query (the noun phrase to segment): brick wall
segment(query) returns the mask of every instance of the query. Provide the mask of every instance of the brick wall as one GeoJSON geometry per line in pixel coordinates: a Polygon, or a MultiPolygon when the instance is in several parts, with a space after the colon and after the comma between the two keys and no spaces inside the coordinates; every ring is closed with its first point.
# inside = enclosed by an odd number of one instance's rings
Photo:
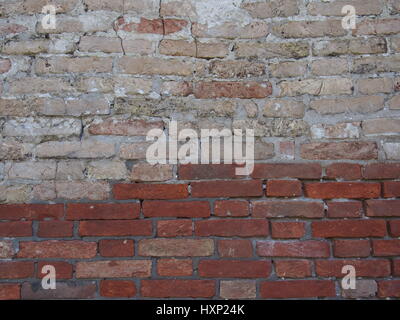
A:
{"type": "Polygon", "coordinates": [[[269,0],[265,1],[215,0],[0,0],[0,299],[91,298],[176,298],[255,299],[286,298],[383,299],[400,297],[400,20],[400,0],[269,0]],[[145,157],[150,143],[145,137],[152,128],[168,132],[169,120],[177,120],[180,129],[255,129],[255,167],[251,175],[237,176],[234,164],[149,164],[145,157]],[[56,267],[57,290],[45,290],[41,287],[42,269],[46,264],[56,267]],[[55,30],[43,28],[41,10],[47,4],[54,4],[57,10],[55,30]],[[358,14],[354,31],[342,28],[343,5],[353,5],[358,14]],[[356,268],[356,290],[342,289],[342,267],[348,265],[356,268]]]}

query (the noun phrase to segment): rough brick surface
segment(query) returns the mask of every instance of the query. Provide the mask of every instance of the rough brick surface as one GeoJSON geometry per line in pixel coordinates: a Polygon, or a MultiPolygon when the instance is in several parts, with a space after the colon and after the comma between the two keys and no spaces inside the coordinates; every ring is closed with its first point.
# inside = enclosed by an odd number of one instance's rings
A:
{"type": "Polygon", "coordinates": [[[400,299],[400,5],[398,0],[70,0],[0,0],[0,299],[302,299],[400,299]],[[44,290],[40,285],[44,265],[56,267],[57,290],[44,290]],[[350,264],[356,268],[356,289],[342,289],[342,267],[350,264]],[[42,7],[48,4],[56,5],[56,27],[49,30],[42,25],[42,7]],[[347,31],[342,25],[344,5],[352,5],[356,10],[356,29],[347,31]],[[241,129],[254,131],[254,153],[247,149],[251,141],[238,141],[241,129]],[[245,167],[236,159],[245,156],[255,162],[245,167]],[[219,139],[203,136],[204,130],[212,130],[219,139]]]}

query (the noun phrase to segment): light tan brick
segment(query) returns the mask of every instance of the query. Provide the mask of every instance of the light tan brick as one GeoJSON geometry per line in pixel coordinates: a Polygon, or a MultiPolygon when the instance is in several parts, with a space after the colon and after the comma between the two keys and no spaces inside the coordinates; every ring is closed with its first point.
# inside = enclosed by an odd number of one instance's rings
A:
{"type": "Polygon", "coordinates": [[[393,91],[394,90],[394,86],[393,79],[389,78],[372,78],[368,79],[362,79],[358,80],[358,82],[359,92],[363,94],[389,93],[393,91]]]}
{"type": "Polygon", "coordinates": [[[369,135],[395,135],[400,133],[400,119],[378,118],[380,119],[372,119],[363,121],[362,125],[364,133],[364,134],[369,135]]]}
{"type": "Polygon", "coordinates": [[[56,161],[46,161],[44,162],[24,162],[12,163],[7,171],[9,179],[21,179],[42,180],[48,180],[55,179],[56,173],[56,161]]]}
{"type": "Polygon", "coordinates": [[[263,115],[267,117],[282,118],[280,117],[289,118],[303,118],[305,111],[305,105],[303,102],[294,100],[276,99],[278,100],[268,100],[265,105],[263,111],[263,115]]]}
{"type": "Polygon", "coordinates": [[[317,96],[322,95],[341,95],[352,94],[353,90],[353,85],[351,79],[343,78],[332,78],[328,79],[309,79],[298,81],[284,81],[279,84],[280,92],[280,96],[295,96],[299,95],[308,94],[317,96]]]}
{"type": "Polygon", "coordinates": [[[79,200],[83,199],[94,200],[105,200],[109,198],[110,190],[109,184],[106,182],[94,182],[80,181],[82,182],[74,181],[60,181],[55,183],[57,197],[70,200],[79,200]]]}
{"type": "Polygon", "coordinates": [[[240,8],[247,10],[252,17],[261,19],[277,17],[285,17],[294,16],[299,13],[299,9],[298,5],[297,0],[273,0],[266,2],[256,2],[242,3],[240,8]]]}
{"type": "Polygon", "coordinates": [[[99,141],[100,140],[86,139],[88,140],[76,141],[59,141],[61,142],[53,141],[45,142],[38,145],[35,152],[38,157],[44,158],[48,158],[52,157],[56,158],[60,157],[73,158],[107,158],[113,156],[115,153],[115,147],[114,143],[99,141]]]}
{"type": "Polygon", "coordinates": [[[361,97],[335,98],[333,99],[320,99],[311,101],[310,107],[318,112],[318,113],[327,115],[331,114],[346,113],[360,113],[364,114],[381,110],[384,106],[384,98],[381,96],[363,96],[361,97]]]}
{"type": "Polygon", "coordinates": [[[99,161],[93,161],[88,164],[87,174],[89,179],[110,180],[124,180],[127,176],[127,169],[124,162],[119,161],[101,160],[99,161]]]}
{"type": "Polygon", "coordinates": [[[195,37],[204,38],[223,38],[232,39],[236,38],[243,39],[254,39],[264,37],[269,34],[269,25],[265,22],[259,21],[255,21],[245,25],[241,25],[235,22],[224,22],[220,24],[216,25],[210,25],[197,23],[193,23],[192,28],[192,33],[195,37]]]}
{"type": "Polygon", "coordinates": [[[310,130],[311,132],[311,137],[314,139],[358,139],[360,136],[360,122],[354,122],[352,123],[338,123],[333,125],[325,124],[318,124],[311,126],[310,130]]]}
{"type": "Polygon", "coordinates": [[[344,6],[349,5],[353,6],[355,8],[357,15],[378,15],[382,12],[383,8],[383,4],[382,0],[338,0],[330,2],[310,2],[307,6],[307,10],[310,15],[336,16],[343,16],[342,9],[344,6]]]}
{"type": "Polygon", "coordinates": [[[173,165],[161,165],[159,164],[153,165],[146,163],[138,163],[132,167],[130,178],[133,181],[167,181],[173,179],[174,175],[173,174],[173,165]]]}
{"type": "Polygon", "coordinates": [[[90,57],[76,57],[72,58],[68,57],[52,57],[50,58],[41,58],[36,61],[35,69],[38,74],[59,73],[98,73],[111,72],[112,68],[112,58],[90,57]]]}
{"type": "Polygon", "coordinates": [[[276,24],[272,27],[272,32],[275,36],[283,38],[300,38],[323,37],[333,37],[342,36],[346,34],[346,30],[341,26],[341,20],[327,20],[323,21],[289,21],[284,23],[276,24]]]}
{"type": "Polygon", "coordinates": [[[373,54],[386,53],[387,51],[387,44],[385,38],[369,38],[367,39],[348,39],[325,41],[321,41],[314,44],[313,49],[313,54],[319,56],[326,56],[351,55],[373,54]]]}
{"type": "Polygon", "coordinates": [[[291,77],[304,76],[307,70],[307,62],[305,61],[286,61],[288,62],[282,61],[284,62],[271,63],[269,66],[270,72],[273,77],[286,78],[291,77]]]}
{"type": "Polygon", "coordinates": [[[324,59],[316,60],[311,63],[311,73],[315,75],[329,76],[330,75],[339,75],[344,74],[349,72],[349,68],[348,64],[347,59],[341,58],[333,58],[331,59],[324,59]]]}
{"type": "Polygon", "coordinates": [[[241,42],[236,45],[234,51],[237,57],[242,58],[249,58],[253,57],[258,58],[268,59],[277,57],[282,58],[297,58],[307,57],[309,54],[309,43],[301,41],[296,42],[292,42],[278,43],[273,42],[271,43],[247,43],[241,42]]]}

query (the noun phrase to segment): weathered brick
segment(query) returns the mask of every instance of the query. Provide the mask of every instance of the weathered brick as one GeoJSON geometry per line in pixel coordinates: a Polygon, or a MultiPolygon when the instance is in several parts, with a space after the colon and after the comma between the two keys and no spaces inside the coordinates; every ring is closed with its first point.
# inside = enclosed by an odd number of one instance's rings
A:
{"type": "Polygon", "coordinates": [[[283,38],[298,38],[321,37],[334,37],[341,36],[345,35],[345,31],[342,27],[340,20],[327,20],[323,21],[291,21],[279,24],[273,25],[272,32],[275,36],[283,38]]]}
{"type": "Polygon", "coordinates": [[[364,141],[366,142],[333,142],[311,143],[301,144],[301,156],[303,159],[316,160],[339,160],[343,159],[354,160],[366,160],[377,159],[378,155],[378,151],[377,144],[374,142],[364,141]]]}
{"type": "Polygon", "coordinates": [[[223,58],[227,56],[229,52],[229,48],[227,44],[220,42],[215,43],[197,42],[191,42],[183,40],[174,40],[166,39],[161,41],[159,49],[161,54],[165,55],[176,56],[187,56],[201,58],[223,58]]]}
{"type": "Polygon", "coordinates": [[[262,59],[269,59],[278,57],[283,58],[293,58],[297,59],[309,56],[309,44],[302,41],[296,42],[272,43],[238,43],[235,47],[234,51],[238,58],[247,58],[254,57],[262,59]]]}
{"type": "Polygon", "coordinates": [[[312,222],[312,229],[313,237],[334,238],[352,238],[375,237],[383,237],[387,234],[386,227],[386,222],[383,220],[335,220],[333,221],[316,221],[312,222]]]}
{"type": "Polygon", "coordinates": [[[150,130],[157,129],[163,129],[164,125],[162,121],[150,122],[143,120],[123,120],[119,121],[114,119],[111,119],[90,125],[89,129],[89,133],[93,135],[111,135],[134,136],[143,136],[147,135],[150,130]]]}
{"type": "Polygon", "coordinates": [[[376,256],[398,256],[400,253],[400,242],[399,238],[394,240],[372,240],[373,255],[376,256]]]}
{"type": "Polygon", "coordinates": [[[384,151],[386,155],[386,158],[390,160],[399,160],[400,158],[400,143],[384,143],[383,146],[384,151]]]}
{"type": "Polygon", "coordinates": [[[174,237],[187,236],[191,236],[193,232],[192,229],[193,229],[191,220],[160,220],[162,221],[157,221],[157,235],[160,237],[174,237]]]}
{"type": "Polygon", "coordinates": [[[216,287],[215,285],[215,281],[209,280],[180,280],[177,279],[173,280],[141,280],[141,294],[143,297],[160,298],[169,298],[173,297],[180,298],[210,298],[214,296],[216,287]]]}
{"type": "Polygon", "coordinates": [[[162,75],[170,75],[187,76],[191,75],[194,70],[195,66],[192,64],[184,61],[168,59],[164,59],[145,57],[135,58],[137,57],[123,57],[118,59],[118,66],[123,73],[132,74],[155,75],[157,74],[162,75]]]}
{"type": "Polygon", "coordinates": [[[191,183],[191,193],[192,197],[198,198],[221,197],[250,197],[261,196],[262,192],[262,185],[261,181],[257,180],[251,181],[209,181],[195,182],[191,183]]]}
{"type": "Polygon", "coordinates": [[[72,200],[86,199],[91,200],[105,200],[109,198],[110,191],[110,187],[107,182],[99,181],[95,182],[83,181],[82,182],[76,181],[60,181],[55,184],[56,189],[57,197],[72,200]]]}
{"type": "Polygon", "coordinates": [[[218,252],[220,257],[231,258],[245,258],[252,257],[253,255],[253,251],[252,242],[249,240],[218,240],[218,252]]]}
{"type": "Polygon", "coordinates": [[[213,255],[214,249],[214,244],[213,240],[209,239],[165,239],[160,238],[156,239],[145,239],[139,241],[139,256],[151,256],[162,257],[173,256],[177,257],[192,256],[208,256],[213,255]]]}
{"type": "Polygon", "coordinates": [[[278,277],[287,278],[304,278],[312,276],[311,269],[312,266],[309,260],[274,260],[275,270],[278,277]]]}
{"type": "Polygon", "coordinates": [[[381,190],[381,185],[378,183],[372,183],[356,182],[352,183],[342,182],[329,182],[325,183],[305,183],[305,193],[307,197],[319,199],[350,198],[348,199],[365,198],[376,198],[380,196],[381,190]]]}
{"type": "Polygon", "coordinates": [[[158,201],[144,201],[143,206],[143,213],[145,217],[180,217],[193,218],[210,217],[210,207],[208,202],[204,201],[177,202],[158,201]]]}
{"type": "Polygon", "coordinates": [[[305,234],[305,223],[303,222],[271,222],[272,232],[272,238],[290,239],[291,238],[302,238],[305,234]]]}
{"type": "Polygon", "coordinates": [[[30,278],[33,276],[34,272],[34,264],[33,262],[23,261],[7,261],[3,262],[0,262],[0,279],[15,279],[30,278]]]}
{"type": "Polygon", "coordinates": [[[18,220],[22,219],[31,220],[45,220],[46,218],[57,219],[61,219],[64,214],[64,204],[2,204],[0,207],[0,219],[5,220],[18,220]]]}
{"type": "Polygon", "coordinates": [[[335,282],[328,280],[293,280],[291,281],[267,281],[261,283],[260,292],[261,297],[264,298],[280,299],[287,298],[304,298],[327,297],[336,297],[335,286],[335,282]]]}
{"type": "Polygon", "coordinates": [[[198,267],[200,276],[210,278],[264,278],[268,277],[271,272],[271,261],[254,261],[232,260],[227,261],[225,260],[201,260],[198,267]]]}
{"type": "Polygon", "coordinates": [[[213,81],[211,82],[202,82],[196,83],[194,90],[194,94],[196,98],[203,99],[228,97],[229,98],[240,98],[244,99],[255,98],[264,98],[270,96],[272,93],[272,87],[271,83],[267,82],[257,83],[259,82],[231,82],[213,81]]]}
{"type": "Polygon", "coordinates": [[[192,260],[188,259],[160,259],[157,263],[157,273],[161,276],[177,277],[178,276],[191,276],[193,273],[193,265],[192,260]]]}
{"type": "Polygon", "coordinates": [[[39,224],[39,229],[38,227],[37,235],[42,238],[57,238],[72,237],[73,233],[73,222],[65,221],[41,221],[39,224]]]}
{"type": "Polygon", "coordinates": [[[96,203],[69,203],[66,208],[66,219],[71,220],[114,220],[131,219],[135,219],[139,218],[140,210],[140,203],[106,203],[102,204],[96,203]]]}
{"type": "Polygon", "coordinates": [[[113,190],[115,198],[119,200],[130,199],[180,199],[188,197],[188,186],[185,184],[115,184],[113,190]]]}
{"type": "Polygon", "coordinates": [[[215,60],[210,62],[209,69],[210,73],[217,78],[240,78],[259,77],[265,74],[265,65],[261,63],[257,63],[244,61],[229,61],[215,60]]]}
{"type": "Polygon", "coordinates": [[[132,240],[127,240],[107,239],[103,239],[99,241],[99,252],[101,256],[106,257],[130,257],[134,255],[134,241],[132,240]]]}
{"type": "Polygon", "coordinates": [[[329,218],[354,218],[361,217],[363,210],[362,202],[352,201],[341,202],[337,201],[330,201],[326,203],[328,207],[327,214],[329,218]]]}
{"type": "Polygon", "coordinates": [[[98,261],[78,262],[76,265],[76,278],[120,278],[143,277],[149,277],[151,273],[151,268],[152,262],[149,260],[112,260],[108,261],[104,260],[98,261]]]}
{"type": "Polygon", "coordinates": [[[42,278],[49,274],[47,272],[43,273],[42,272],[43,268],[48,265],[53,266],[56,270],[56,277],[59,279],[71,279],[73,275],[73,265],[67,262],[61,261],[39,261],[37,265],[37,268],[36,277],[41,279],[42,278]]]}
{"type": "Polygon", "coordinates": [[[305,106],[302,102],[294,100],[289,100],[280,99],[274,100],[267,101],[264,107],[263,111],[263,115],[267,117],[282,118],[280,117],[289,118],[303,118],[305,111],[305,106]]]}
{"type": "Polygon", "coordinates": [[[298,15],[299,11],[298,4],[296,0],[292,0],[276,1],[274,0],[269,2],[256,2],[242,3],[240,8],[246,9],[253,18],[257,18],[261,19],[277,17],[286,17],[298,15]]]}
{"type": "Polygon", "coordinates": [[[343,122],[345,123],[338,123],[333,125],[325,124],[320,124],[312,125],[310,129],[311,133],[311,137],[314,139],[356,139],[360,138],[360,122],[355,122],[349,123],[343,122]]]}
{"type": "Polygon", "coordinates": [[[34,242],[24,241],[20,242],[20,249],[17,255],[18,258],[60,258],[69,259],[92,258],[96,255],[97,251],[97,242],[90,242],[75,240],[69,241],[53,240],[48,241],[34,242]]]}
{"type": "Polygon", "coordinates": [[[339,0],[332,2],[310,2],[307,6],[307,10],[310,15],[336,16],[343,16],[342,9],[345,5],[351,5],[356,8],[357,15],[379,15],[383,9],[383,5],[382,1],[368,0],[355,0],[347,1],[339,0]]]}
{"type": "Polygon", "coordinates": [[[368,298],[373,297],[376,295],[377,291],[377,285],[376,281],[372,280],[358,280],[356,287],[356,289],[345,289],[347,290],[342,289],[342,296],[345,298],[350,298],[354,299],[361,298],[368,298]]]}
{"type": "Polygon", "coordinates": [[[375,119],[367,120],[363,121],[363,130],[366,135],[390,135],[399,134],[400,132],[400,119],[391,119],[381,118],[379,119],[375,119]]]}
{"type": "Polygon", "coordinates": [[[296,180],[268,180],[267,182],[266,191],[266,195],[272,197],[297,197],[302,195],[302,186],[300,181],[296,180]]]}
{"type": "Polygon", "coordinates": [[[265,179],[278,178],[286,178],[309,179],[319,179],[322,174],[322,169],[320,164],[316,164],[306,163],[302,164],[290,163],[272,163],[270,164],[256,164],[252,176],[254,178],[261,178],[265,179]]]}
{"type": "Polygon", "coordinates": [[[335,240],[333,246],[334,256],[343,258],[350,257],[368,257],[371,252],[371,245],[369,240],[335,240]]]}
{"type": "Polygon", "coordinates": [[[361,113],[363,114],[377,111],[383,109],[384,105],[384,101],[383,97],[379,96],[363,96],[361,97],[335,98],[336,99],[320,99],[311,101],[310,106],[311,108],[321,114],[328,115],[332,114],[347,113],[361,113]]]}
{"type": "Polygon", "coordinates": [[[296,201],[254,201],[251,203],[252,207],[252,216],[256,218],[270,218],[293,217],[320,218],[324,216],[324,208],[322,202],[296,201]]]}
{"type": "Polygon", "coordinates": [[[387,53],[387,44],[384,38],[370,38],[366,39],[358,39],[326,41],[317,42],[313,47],[313,54],[319,56],[327,56],[350,55],[375,54],[383,53],[387,53]]]}
{"type": "Polygon", "coordinates": [[[353,83],[351,79],[345,78],[330,78],[326,79],[308,79],[297,81],[283,81],[279,83],[280,95],[281,97],[286,96],[297,96],[307,94],[315,96],[330,95],[348,95],[352,94],[353,90],[353,83]]]}
{"type": "Polygon", "coordinates": [[[196,22],[192,24],[192,33],[195,37],[202,38],[223,38],[232,39],[236,38],[243,39],[254,39],[264,37],[269,34],[269,27],[267,23],[262,21],[256,21],[244,25],[240,25],[236,23],[230,22],[224,22],[219,24],[213,25],[202,24],[196,22]]]}
{"type": "Polygon", "coordinates": [[[217,200],[214,204],[214,214],[215,216],[226,217],[233,217],[248,216],[249,214],[249,204],[247,201],[239,200],[217,200]]]}
{"type": "Polygon", "coordinates": [[[358,80],[358,84],[359,90],[360,93],[369,95],[379,93],[389,93],[393,91],[394,90],[394,86],[393,79],[389,78],[370,78],[366,79],[362,79],[358,80]]]}
{"type": "Polygon", "coordinates": [[[83,237],[92,236],[147,236],[152,235],[152,228],[151,221],[147,220],[128,221],[126,220],[93,220],[91,221],[81,221],[79,225],[79,234],[83,237]]]}
{"type": "Polygon", "coordinates": [[[43,300],[66,299],[93,299],[96,295],[96,282],[61,282],[57,283],[55,290],[48,290],[42,289],[40,285],[39,288],[33,284],[26,282],[22,285],[21,291],[22,299],[27,300],[43,300]]]}
{"type": "Polygon", "coordinates": [[[395,217],[400,216],[400,200],[367,200],[366,203],[367,216],[374,217],[395,217]]]}
{"type": "Polygon", "coordinates": [[[0,242],[0,259],[12,258],[15,253],[12,241],[8,240],[3,240],[1,241],[0,242]]]}
{"type": "Polygon", "coordinates": [[[315,60],[310,64],[311,72],[312,74],[321,76],[340,75],[348,72],[349,68],[347,60],[343,58],[333,58],[329,59],[323,59],[315,60]]]}
{"type": "Polygon", "coordinates": [[[359,164],[347,163],[336,163],[329,165],[326,169],[326,178],[329,179],[336,179],[353,180],[357,180],[361,179],[361,167],[359,164]]]}
{"type": "Polygon", "coordinates": [[[0,300],[17,300],[21,298],[20,289],[20,284],[12,283],[0,283],[0,300]]]}
{"type": "Polygon", "coordinates": [[[131,180],[140,182],[147,181],[165,181],[172,180],[174,177],[173,166],[171,165],[156,164],[154,165],[146,163],[138,163],[132,167],[132,170],[130,176],[131,180]]]}
{"type": "Polygon", "coordinates": [[[345,265],[349,265],[353,266],[356,270],[356,275],[362,277],[384,277],[390,275],[391,271],[390,266],[390,260],[379,260],[374,260],[316,260],[316,272],[319,276],[326,277],[339,277],[343,276],[342,269],[345,265]]]}
{"type": "Polygon", "coordinates": [[[285,242],[273,241],[256,241],[257,255],[265,257],[307,257],[311,258],[320,257],[327,257],[330,255],[329,251],[329,244],[323,241],[309,240],[304,241],[289,241],[285,242]]]}
{"type": "Polygon", "coordinates": [[[400,32],[400,26],[398,23],[397,19],[367,19],[357,24],[357,29],[353,32],[358,35],[387,35],[394,34],[400,32]]]}
{"type": "Polygon", "coordinates": [[[204,236],[208,237],[210,236],[233,237],[259,237],[268,236],[269,233],[268,228],[268,222],[262,219],[243,220],[241,219],[220,219],[222,220],[199,221],[195,221],[194,226],[196,236],[204,236]]]}
{"type": "Polygon", "coordinates": [[[90,57],[76,57],[72,58],[66,57],[53,57],[49,58],[40,58],[36,60],[35,67],[37,74],[62,73],[100,73],[111,72],[112,68],[112,58],[90,57]]]}
{"type": "Polygon", "coordinates": [[[224,281],[220,281],[220,297],[224,299],[256,299],[256,281],[246,280],[233,281],[228,280],[224,281]]]}
{"type": "Polygon", "coordinates": [[[100,294],[102,297],[113,298],[130,298],[135,296],[136,294],[136,287],[134,282],[133,281],[125,280],[102,280],[100,283],[100,294]]]}

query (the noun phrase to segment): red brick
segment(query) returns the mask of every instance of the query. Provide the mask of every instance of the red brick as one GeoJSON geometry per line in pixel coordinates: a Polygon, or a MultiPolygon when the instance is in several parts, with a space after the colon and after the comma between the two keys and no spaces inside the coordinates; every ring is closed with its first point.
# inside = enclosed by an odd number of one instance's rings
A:
{"type": "Polygon", "coordinates": [[[179,202],[157,201],[143,201],[143,213],[145,217],[177,217],[181,218],[185,217],[189,218],[195,218],[210,217],[210,204],[206,201],[195,201],[179,202]]]}
{"type": "Polygon", "coordinates": [[[311,266],[312,268],[311,261],[307,260],[275,260],[274,263],[275,267],[275,271],[278,277],[287,278],[302,278],[309,277],[312,275],[311,266]]]}
{"type": "Polygon", "coordinates": [[[329,244],[323,241],[309,240],[304,241],[288,241],[284,242],[272,241],[257,241],[256,246],[258,256],[275,257],[329,257],[330,253],[329,244]]]}
{"type": "Polygon", "coordinates": [[[155,239],[144,239],[139,241],[139,255],[142,256],[164,257],[173,256],[177,257],[206,256],[210,256],[214,254],[214,243],[212,239],[170,239],[159,238],[155,239]]]}
{"type": "Polygon", "coordinates": [[[20,284],[6,283],[0,283],[0,300],[18,300],[21,298],[20,289],[20,284]]]}
{"type": "Polygon", "coordinates": [[[260,288],[260,294],[261,298],[279,299],[284,298],[304,298],[327,297],[336,297],[335,287],[335,283],[333,281],[323,280],[292,280],[290,281],[270,281],[262,282],[260,288]]]}
{"type": "Polygon", "coordinates": [[[105,203],[101,204],[97,203],[73,203],[67,205],[66,216],[68,220],[87,220],[91,219],[100,220],[104,219],[109,220],[116,219],[120,220],[125,219],[134,219],[139,218],[140,210],[140,203],[105,203]]]}
{"type": "Polygon", "coordinates": [[[396,163],[377,163],[373,164],[369,164],[365,166],[364,170],[363,175],[365,179],[399,179],[400,177],[400,164],[396,163]]]}
{"type": "Polygon", "coordinates": [[[0,279],[14,279],[31,278],[34,274],[34,262],[18,261],[9,261],[5,262],[0,262],[0,279]]]}
{"type": "Polygon", "coordinates": [[[367,257],[371,254],[371,249],[370,240],[335,240],[333,247],[334,252],[334,256],[343,258],[348,257],[367,257]]]}
{"type": "Polygon", "coordinates": [[[263,192],[262,183],[260,180],[254,180],[250,181],[211,181],[195,182],[191,183],[191,195],[196,198],[213,197],[217,198],[226,197],[254,197],[261,196],[263,192]]]}
{"type": "Polygon", "coordinates": [[[384,182],[383,185],[383,195],[385,198],[400,197],[400,182],[398,181],[393,181],[389,182],[384,182]]]}
{"type": "Polygon", "coordinates": [[[400,217],[400,200],[367,200],[366,203],[367,209],[366,207],[367,216],[374,217],[400,217]]]}
{"type": "Polygon", "coordinates": [[[36,278],[42,278],[48,274],[46,273],[42,273],[42,270],[44,266],[49,265],[53,266],[56,270],[56,278],[59,279],[71,279],[73,274],[73,265],[67,262],[63,261],[40,261],[38,263],[36,276],[38,277],[36,278]]]}
{"type": "Polygon", "coordinates": [[[400,220],[392,220],[394,221],[390,221],[390,235],[393,237],[400,237],[400,220]]]}
{"type": "Polygon", "coordinates": [[[118,240],[120,239],[103,239],[99,241],[99,252],[101,256],[106,257],[129,257],[134,256],[134,241],[132,240],[125,239],[118,240]]]}
{"type": "Polygon", "coordinates": [[[342,269],[345,265],[349,265],[354,266],[356,272],[356,276],[365,277],[382,277],[389,276],[391,272],[390,264],[390,260],[316,260],[316,271],[317,275],[324,277],[343,277],[345,274],[342,273],[342,269]]]}
{"type": "Polygon", "coordinates": [[[255,261],[233,260],[201,260],[198,267],[200,277],[221,278],[265,278],[269,276],[272,269],[270,261],[255,261]]]}
{"type": "Polygon", "coordinates": [[[145,184],[137,183],[135,184],[115,184],[113,190],[115,198],[119,200],[136,199],[180,199],[188,197],[188,186],[185,184],[145,184]]]}
{"type": "Polygon", "coordinates": [[[0,206],[0,220],[18,220],[22,219],[33,220],[43,220],[47,218],[51,218],[58,219],[64,216],[64,204],[53,204],[49,205],[45,204],[4,204],[0,206]]]}
{"type": "Polygon", "coordinates": [[[352,238],[375,237],[384,237],[386,234],[386,222],[383,220],[335,220],[333,221],[318,221],[312,222],[312,231],[313,237],[333,238],[337,237],[352,238]]]}
{"type": "Polygon", "coordinates": [[[71,221],[41,221],[39,223],[38,236],[42,238],[48,238],[67,237],[71,237],[73,234],[73,222],[71,221]]]}
{"type": "Polygon", "coordinates": [[[326,169],[326,178],[329,179],[334,179],[353,180],[357,180],[361,179],[361,165],[357,164],[349,163],[336,163],[329,165],[326,169]]]}
{"type": "Polygon", "coordinates": [[[293,238],[300,238],[304,236],[305,234],[305,223],[303,222],[271,222],[272,228],[272,237],[275,238],[284,238],[282,239],[288,238],[286,239],[293,238]]]}
{"type": "Polygon", "coordinates": [[[352,201],[348,201],[344,202],[327,202],[328,207],[327,214],[329,218],[356,218],[361,217],[363,211],[362,202],[352,201]]]}
{"type": "Polygon", "coordinates": [[[151,273],[152,263],[150,260],[99,260],[97,261],[83,261],[77,262],[76,267],[76,277],[89,279],[90,278],[121,278],[144,277],[150,277],[151,273]]]}
{"type": "Polygon", "coordinates": [[[379,281],[378,284],[378,296],[381,297],[389,297],[400,298],[400,280],[388,280],[384,281],[379,281]]]}
{"type": "Polygon", "coordinates": [[[272,218],[293,217],[320,218],[324,216],[324,206],[322,202],[296,201],[253,201],[252,204],[252,216],[258,218],[272,218]]]}
{"type": "Polygon", "coordinates": [[[286,178],[309,179],[319,179],[322,175],[322,168],[320,164],[304,164],[288,163],[286,164],[282,163],[280,164],[255,164],[254,170],[252,174],[252,178],[263,179],[286,178]]]}
{"type": "Polygon", "coordinates": [[[268,228],[268,221],[261,219],[223,219],[219,220],[195,221],[195,236],[214,236],[231,237],[235,236],[242,237],[261,237],[268,236],[269,233],[268,228]]]}
{"type": "Polygon", "coordinates": [[[228,98],[241,98],[239,99],[266,98],[272,94],[272,87],[271,83],[267,82],[260,83],[252,81],[246,82],[213,81],[209,82],[199,82],[195,84],[194,90],[194,94],[196,98],[201,99],[212,99],[225,97],[228,98]]]}
{"type": "Polygon", "coordinates": [[[234,179],[240,177],[236,175],[236,168],[239,166],[232,164],[188,164],[186,165],[180,165],[178,171],[178,176],[180,180],[200,180],[223,179],[234,179]]]}
{"type": "Polygon", "coordinates": [[[400,276],[400,259],[397,259],[393,261],[393,275],[396,276],[400,276]]]}
{"type": "Polygon", "coordinates": [[[400,240],[398,239],[395,239],[391,240],[373,240],[372,245],[373,243],[373,255],[376,256],[396,256],[400,255],[400,240]]]}
{"type": "Polygon", "coordinates": [[[249,214],[249,202],[244,200],[217,200],[214,204],[214,214],[215,216],[224,217],[239,217],[248,216],[249,214]]]}
{"type": "Polygon", "coordinates": [[[100,283],[100,294],[102,297],[113,298],[130,298],[135,296],[136,294],[136,287],[134,282],[133,281],[125,280],[102,280],[100,283]]]}
{"type": "Polygon", "coordinates": [[[192,220],[159,220],[161,221],[157,221],[157,236],[160,237],[170,237],[191,236],[192,234],[192,220]]]}
{"type": "Polygon", "coordinates": [[[32,222],[28,221],[20,221],[16,222],[12,221],[14,222],[0,222],[0,237],[25,237],[32,236],[32,222]]]}
{"type": "Polygon", "coordinates": [[[67,259],[92,258],[96,256],[97,250],[97,242],[90,242],[75,240],[71,241],[51,240],[50,241],[32,242],[26,241],[20,242],[20,249],[17,255],[18,258],[63,258],[67,259]]]}
{"type": "Polygon", "coordinates": [[[270,180],[267,182],[266,191],[266,195],[272,197],[297,197],[302,195],[302,185],[300,181],[284,180],[270,180]]]}
{"type": "Polygon", "coordinates": [[[79,225],[79,232],[80,236],[148,236],[152,235],[152,226],[151,221],[147,220],[130,221],[124,220],[95,220],[91,221],[81,221],[79,225]]]}
{"type": "Polygon", "coordinates": [[[252,242],[249,240],[242,240],[230,239],[228,240],[218,240],[218,252],[220,257],[229,258],[248,258],[253,256],[253,251],[252,242]]]}
{"type": "Polygon", "coordinates": [[[356,182],[352,183],[342,182],[330,182],[326,183],[305,183],[305,192],[307,197],[319,199],[350,198],[348,199],[369,198],[376,198],[380,196],[381,189],[381,185],[378,183],[362,183],[356,182]]]}
{"type": "Polygon", "coordinates": [[[193,264],[191,259],[160,259],[157,263],[157,271],[158,275],[163,276],[172,277],[187,276],[191,276],[193,273],[193,264]]]}
{"type": "Polygon", "coordinates": [[[215,281],[209,280],[141,280],[141,296],[145,297],[160,298],[212,298],[215,294],[215,281]]]}

